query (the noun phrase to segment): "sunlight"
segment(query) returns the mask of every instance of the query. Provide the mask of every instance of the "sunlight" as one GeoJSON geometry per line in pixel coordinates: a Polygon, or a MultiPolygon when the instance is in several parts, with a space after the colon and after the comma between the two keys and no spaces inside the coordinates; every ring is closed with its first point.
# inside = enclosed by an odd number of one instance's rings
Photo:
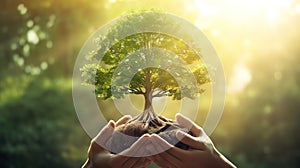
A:
{"type": "Polygon", "coordinates": [[[278,14],[275,10],[271,9],[269,9],[266,14],[267,20],[272,23],[273,23],[279,18],[278,14]]]}
{"type": "Polygon", "coordinates": [[[231,5],[226,5],[225,7],[233,11],[239,11],[241,15],[239,16],[242,17],[251,17],[255,16],[264,17],[267,19],[270,18],[270,14],[272,20],[277,19],[277,16],[282,12],[289,9],[291,5],[291,1],[289,0],[263,0],[265,1],[257,0],[242,0],[244,1],[238,0],[231,0],[226,2],[231,5]]]}
{"type": "Polygon", "coordinates": [[[109,3],[114,3],[118,0],[109,0],[109,3]]]}
{"type": "Polygon", "coordinates": [[[34,30],[32,30],[32,29],[28,31],[27,34],[27,38],[28,42],[29,42],[33,44],[38,44],[39,40],[39,38],[37,34],[34,30]]]}
{"type": "Polygon", "coordinates": [[[298,5],[295,7],[296,12],[299,13],[300,13],[300,4],[296,4],[298,5]]]}
{"type": "Polygon", "coordinates": [[[211,5],[209,5],[203,1],[201,0],[195,0],[194,3],[195,7],[199,12],[201,15],[206,17],[209,16],[213,16],[217,14],[218,12],[217,8],[211,5]]]}
{"type": "Polygon", "coordinates": [[[247,67],[243,64],[241,63],[239,63],[235,65],[233,74],[229,80],[229,82],[227,91],[230,93],[236,93],[241,91],[248,85],[252,78],[251,74],[247,67]]]}
{"type": "Polygon", "coordinates": [[[265,1],[257,0],[232,0],[224,1],[218,0],[210,1],[194,0],[195,8],[199,11],[200,17],[205,17],[212,16],[221,17],[216,19],[227,18],[231,18],[238,22],[242,21],[246,21],[249,19],[263,19],[271,23],[279,20],[282,13],[291,11],[291,0],[263,0],[265,1]]]}

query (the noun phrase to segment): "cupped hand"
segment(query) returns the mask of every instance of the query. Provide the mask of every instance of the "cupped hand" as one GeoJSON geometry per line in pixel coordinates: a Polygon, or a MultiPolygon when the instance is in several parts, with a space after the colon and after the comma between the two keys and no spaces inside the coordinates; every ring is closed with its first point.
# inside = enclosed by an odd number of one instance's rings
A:
{"type": "Polygon", "coordinates": [[[140,138],[128,149],[119,154],[111,154],[108,150],[104,148],[106,143],[111,137],[114,131],[115,127],[125,123],[132,118],[129,116],[124,116],[115,123],[112,119],[99,133],[91,142],[88,152],[88,159],[81,168],[143,168],[147,166],[152,161],[147,158],[135,157],[127,157],[133,154],[137,156],[142,156],[144,151],[142,147],[146,144],[150,135],[146,134],[140,138]]]}
{"type": "Polygon", "coordinates": [[[235,168],[235,166],[229,161],[220,153],[217,150],[214,146],[210,138],[206,134],[201,127],[196,124],[192,121],[181,114],[176,114],[176,121],[182,126],[188,128],[192,132],[193,136],[192,136],[181,131],[178,131],[176,134],[177,139],[191,147],[189,150],[184,150],[173,146],[157,135],[153,134],[150,138],[152,143],[152,147],[148,147],[148,150],[152,150],[151,153],[159,153],[150,157],[158,166],[165,168],[181,168],[185,167],[194,168],[235,168]]]}

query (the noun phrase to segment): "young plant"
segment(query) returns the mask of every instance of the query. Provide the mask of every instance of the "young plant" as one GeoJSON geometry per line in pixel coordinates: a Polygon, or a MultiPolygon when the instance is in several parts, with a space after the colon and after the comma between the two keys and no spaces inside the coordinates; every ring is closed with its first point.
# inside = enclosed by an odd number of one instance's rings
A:
{"type": "Polygon", "coordinates": [[[100,36],[97,40],[98,48],[90,52],[88,59],[102,60],[99,64],[86,64],[82,69],[83,74],[86,83],[95,86],[95,93],[99,99],[105,99],[113,98],[118,99],[122,98],[127,94],[143,95],[144,99],[144,108],[143,112],[126,123],[118,127],[110,143],[113,148],[112,152],[116,153],[120,152],[129,147],[136,139],[127,138],[130,136],[134,137],[139,137],[146,133],[156,133],[171,143],[182,148],[188,148],[176,140],[175,135],[176,130],[181,129],[188,133],[188,130],[182,128],[175,122],[158,115],[154,111],[152,103],[154,98],[166,96],[171,97],[175,100],[179,100],[185,98],[193,99],[203,92],[202,85],[211,81],[206,67],[200,57],[200,51],[193,49],[181,39],[159,32],[141,32],[119,39],[120,34],[140,26],[148,25],[157,26],[167,24],[172,24],[176,27],[176,23],[165,20],[163,16],[156,12],[138,12],[126,16],[119,20],[104,36],[100,36]],[[129,136],[122,136],[123,133],[129,136]]]}

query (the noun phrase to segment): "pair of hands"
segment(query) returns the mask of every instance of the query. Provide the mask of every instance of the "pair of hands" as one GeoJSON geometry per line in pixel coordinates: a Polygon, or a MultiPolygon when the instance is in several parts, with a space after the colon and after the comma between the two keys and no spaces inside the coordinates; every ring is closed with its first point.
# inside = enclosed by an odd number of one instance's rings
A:
{"type": "Polygon", "coordinates": [[[124,116],[115,123],[114,121],[110,121],[91,142],[91,144],[88,153],[88,159],[82,167],[85,168],[112,168],[141,168],[145,167],[152,162],[154,162],[159,166],[165,168],[180,168],[185,167],[194,168],[235,168],[235,166],[226,159],[222,154],[217,151],[209,137],[205,133],[202,128],[181,114],[176,114],[176,121],[182,126],[190,129],[194,137],[181,131],[176,132],[177,139],[191,147],[189,150],[184,150],[173,146],[157,135],[155,134],[150,135],[146,134],[141,137],[128,149],[119,154],[112,154],[104,148],[106,143],[112,135],[116,126],[126,123],[132,117],[128,116],[124,116]],[[145,157],[128,157],[131,156],[144,156],[146,155],[150,155],[145,157]]]}

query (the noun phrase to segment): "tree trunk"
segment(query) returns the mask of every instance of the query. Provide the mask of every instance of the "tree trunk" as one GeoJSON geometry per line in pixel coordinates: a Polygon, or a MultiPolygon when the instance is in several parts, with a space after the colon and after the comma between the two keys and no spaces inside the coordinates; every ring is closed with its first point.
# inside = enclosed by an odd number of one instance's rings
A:
{"type": "Polygon", "coordinates": [[[149,92],[149,91],[145,93],[144,98],[145,100],[144,111],[154,112],[152,104],[152,99],[153,99],[152,95],[152,91],[149,92]]]}
{"type": "Polygon", "coordinates": [[[153,90],[151,80],[151,70],[149,69],[146,70],[145,85],[145,93],[143,94],[144,96],[145,102],[144,107],[144,111],[132,120],[135,121],[142,122],[146,124],[146,126],[157,128],[161,127],[165,125],[165,123],[162,119],[162,117],[158,116],[154,111],[152,104],[153,94],[153,90]]]}
{"type": "Polygon", "coordinates": [[[144,110],[141,114],[137,116],[135,120],[145,123],[150,126],[155,127],[160,127],[164,125],[164,123],[159,116],[155,113],[152,105],[152,101],[153,97],[152,95],[153,91],[152,90],[148,91],[148,89],[144,95],[145,101],[144,108],[144,110]]]}

